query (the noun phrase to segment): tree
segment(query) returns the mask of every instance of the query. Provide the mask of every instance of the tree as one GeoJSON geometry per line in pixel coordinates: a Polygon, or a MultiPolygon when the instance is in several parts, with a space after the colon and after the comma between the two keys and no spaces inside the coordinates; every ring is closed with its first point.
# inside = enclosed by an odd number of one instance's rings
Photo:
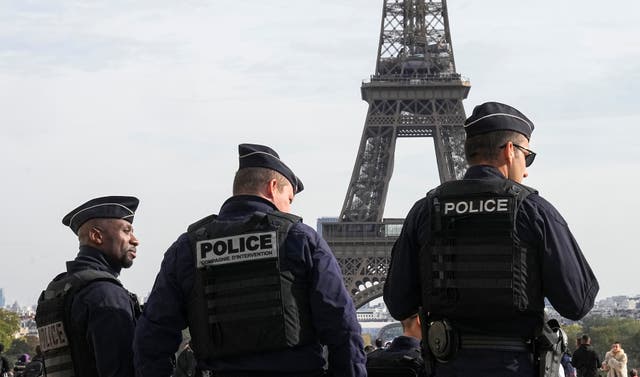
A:
{"type": "Polygon", "coordinates": [[[9,348],[13,339],[14,334],[19,331],[20,327],[20,322],[18,314],[4,309],[0,308],[0,343],[4,344],[6,348],[9,348]]]}
{"type": "Polygon", "coordinates": [[[583,332],[583,327],[576,323],[570,325],[562,327],[567,335],[568,341],[568,352],[571,353],[577,348],[576,339],[582,336],[583,332]]]}

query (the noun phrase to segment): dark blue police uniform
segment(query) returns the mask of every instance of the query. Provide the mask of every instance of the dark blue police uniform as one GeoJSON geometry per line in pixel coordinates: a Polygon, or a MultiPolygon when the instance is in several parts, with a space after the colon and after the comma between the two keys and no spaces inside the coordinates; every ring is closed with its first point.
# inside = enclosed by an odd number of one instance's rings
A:
{"type": "MultiPolygon", "coordinates": [[[[267,353],[217,359],[206,366],[199,360],[199,369],[215,371],[216,375],[251,375],[252,371],[259,376],[278,375],[320,375],[325,364],[322,345],[328,346],[328,371],[336,376],[366,376],[361,330],[356,318],[354,305],[343,284],[340,269],[327,244],[313,229],[302,223],[295,223],[290,230],[285,245],[285,262],[294,274],[308,280],[311,313],[317,341],[309,344],[267,353]]],[[[185,232],[166,252],[158,275],[137,327],[134,344],[134,362],[138,376],[168,376],[173,372],[169,359],[175,352],[181,340],[181,330],[188,326],[185,308],[193,288],[196,268],[188,236],[185,232]]],[[[222,206],[218,217],[220,221],[242,221],[257,212],[269,213],[277,209],[271,202],[256,196],[240,195],[229,198],[222,206]]]]}
{"type": "MultiPolygon", "coordinates": [[[[126,289],[111,282],[103,281],[97,281],[90,284],[75,295],[71,307],[70,318],[71,332],[75,334],[86,334],[85,338],[90,346],[89,355],[94,355],[96,369],[101,376],[110,376],[133,377],[132,346],[137,314],[136,307],[137,303],[126,289]]],[[[102,252],[89,246],[81,246],[78,254],[74,261],[67,262],[67,273],[70,274],[88,269],[108,272],[117,278],[121,269],[112,267],[106,260],[102,252]]]]}
{"type": "Polygon", "coordinates": [[[129,252],[135,252],[135,247],[138,243],[131,228],[126,231],[122,224],[115,228],[102,229],[92,225],[95,232],[111,242],[98,243],[92,236],[83,235],[80,228],[91,219],[113,220],[118,223],[132,223],[139,202],[137,198],[126,196],[108,196],[93,199],[74,209],[62,219],[62,223],[70,228],[83,242],[75,259],[66,263],[66,272],[58,275],[41,294],[36,312],[36,319],[43,356],[47,360],[46,367],[49,375],[73,375],[87,377],[108,376],[133,377],[132,345],[135,327],[140,308],[137,298],[125,289],[117,278],[124,265],[120,259],[108,257],[115,253],[122,253],[124,248],[129,252]],[[105,246],[104,250],[97,249],[101,245],[105,246]],[[126,240],[127,245],[120,244],[126,240]]]}
{"type": "MultiPolygon", "coordinates": [[[[563,218],[551,204],[536,193],[530,193],[522,202],[515,220],[515,235],[522,244],[529,245],[536,254],[540,271],[530,272],[530,276],[535,276],[539,281],[532,282],[562,316],[575,320],[583,318],[593,306],[599,287],[597,280],[563,218]]],[[[432,221],[427,197],[416,202],[406,217],[402,231],[392,250],[392,258],[384,288],[384,299],[391,315],[397,319],[405,319],[422,307],[425,313],[432,310],[427,303],[423,305],[421,293],[420,254],[426,241],[430,236],[432,221]]],[[[447,363],[437,363],[435,367],[436,376],[504,376],[518,376],[533,375],[534,367],[529,353],[521,350],[510,351],[479,347],[467,350],[463,345],[455,359],[447,363]]],[[[456,320],[454,324],[465,335],[530,339],[536,335],[543,323],[543,313],[540,307],[538,312],[523,312],[507,320],[494,321],[469,318],[456,320]]],[[[529,137],[533,127],[525,117],[514,109],[502,104],[491,103],[491,111],[475,118],[470,124],[478,122],[482,132],[505,129],[519,132],[529,137]],[[489,122],[497,122],[515,122],[510,124],[489,122]]],[[[495,166],[477,165],[469,168],[463,179],[486,181],[507,180],[495,166]]]]}
{"type": "Polygon", "coordinates": [[[404,367],[409,368],[414,371],[420,376],[424,376],[424,362],[422,358],[420,340],[414,337],[402,335],[393,339],[393,340],[387,349],[378,349],[372,352],[367,355],[367,367],[370,368],[393,368],[404,367]]]}

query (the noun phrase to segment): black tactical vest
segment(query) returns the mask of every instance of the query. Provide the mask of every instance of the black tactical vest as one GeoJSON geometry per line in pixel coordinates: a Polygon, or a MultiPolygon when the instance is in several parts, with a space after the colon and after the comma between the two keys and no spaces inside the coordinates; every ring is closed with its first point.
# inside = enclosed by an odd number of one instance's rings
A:
{"type": "MultiPolygon", "coordinates": [[[[77,292],[91,283],[98,281],[107,281],[122,286],[118,279],[108,272],[88,269],[71,274],[63,273],[57,276],[40,295],[37,306],[35,319],[37,324],[40,343],[46,362],[46,377],[86,377],[98,376],[95,365],[91,364],[94,356],[89,354],[89,346],[86,341],[84,334],[72,334],[72,327],[69,322],[72,299],[77,292]]],[[[132,300],[138,308],[137,299],[132,295],[132,300]]]]}
{"type": "Polygon", "coordinates": [[[287,269],[285,259],[285,241],[292,224],[302,221],[299,217],[281,212],[255,214],[243,222],[218,221],[215,215],[204,219],[190,226],[188,232],[196,265],[195,283],[188,305],[188,315],[192,347],[198,360],[211,360],[226,357],[279,350],[309,343],[316,339],[311,323],[308,284],[287,269]]]}
{"type": "Polygon", "coordinates": [[[469,319],[489,319],[494,320],[515,318],[520,313],[528,311],[540,311],[544,308],[540,278],[540,258],[533,247],[521,243],[516,230],[516,220],[521,203],[530,194],[537,191],[508,180],[496,179],[492,180],[466,180],[446,182],[427,194],[430,222],[429,237],[420,254],[422,294],[423,303],[430,313],[430,318],[469,319]]]}

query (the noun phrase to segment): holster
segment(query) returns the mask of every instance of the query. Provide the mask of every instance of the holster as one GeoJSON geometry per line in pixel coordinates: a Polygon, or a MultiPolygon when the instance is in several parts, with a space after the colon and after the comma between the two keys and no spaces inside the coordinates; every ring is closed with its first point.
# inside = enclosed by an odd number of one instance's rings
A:
{"type": "Polygon", "coordinates": [[[430,321],[427,314],[420,308],[419,313],[423,335],[422,340],[422,352],[425,365],[425,369],[427,376],[433,376],[435,373],[435,362],[446,363],[455,358],[460,347],[460,335],[447,319],[443,319],[434,321],[430,321]]]}
{"type": "Polygon", "coordinates": [[[420,306],[418,313],[421,325],[422,337],[421,344],[422,354],[425,366],[425,371],[426,377],[432,377],[435,373],[435,359],[431,353],[429,347],[427,343],[428,335],[428,316],[422,309],[420,306]]]}
{"type": "Polygon", "coordinates": [[[535,356],[537,364],[539,377],[558,377],[561,364],[561,358],[567,347],[567,338],[566,334],[560,327],[557,320],[552,319],[543,324],[541,334],[535,340],[535,356]]]}

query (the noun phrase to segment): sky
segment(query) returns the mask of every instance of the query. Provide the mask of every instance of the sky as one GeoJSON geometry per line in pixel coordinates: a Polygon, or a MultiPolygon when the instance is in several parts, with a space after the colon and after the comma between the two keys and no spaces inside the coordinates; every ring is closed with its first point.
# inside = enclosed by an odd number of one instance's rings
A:
{"type": "MultiPolygon", "coordinates": [[[[0,0],[0,219],[0,284],[8,303],[34,304],[41,290],[77,254],[78,240],[60,219],[72,209],[95,196],[132,195],[141,199],[134,225],[140,244],[134,266],[121,274],[125,287],[143,297],[150,291],[164,253],[188,225],[214,212],[231,194],[231,184],[237,165],[237,144],[248,142],[272,146],[305,183],[305,190],[294,199],[293,211],[315,228],[317,218],[338,216],[347,190],[365,120],[367,104],[360,99],[360,83],[374,73],[383,0],[264,1],[174,0],[0,0]]],[[[511,104],[528,116],[537,126],[529,146],[539,154],[524,183],[535,188],[561,211],[602,286],[598,297],[640,294],[636,283],[640,261],[636,223],[640,200],[635,188],[640,187],[640,110],[637,97],[640,86],[640,3],[634,0],[594,1],[449,0],[449,18],[457,71],[471,80],[472,88],[464,104],[467,115],[481,102],[498,101],[511,104]]],[[[432,139],[399,139],[384,217],[404,217],[411,205],[439,182],[432,139]]]]}

